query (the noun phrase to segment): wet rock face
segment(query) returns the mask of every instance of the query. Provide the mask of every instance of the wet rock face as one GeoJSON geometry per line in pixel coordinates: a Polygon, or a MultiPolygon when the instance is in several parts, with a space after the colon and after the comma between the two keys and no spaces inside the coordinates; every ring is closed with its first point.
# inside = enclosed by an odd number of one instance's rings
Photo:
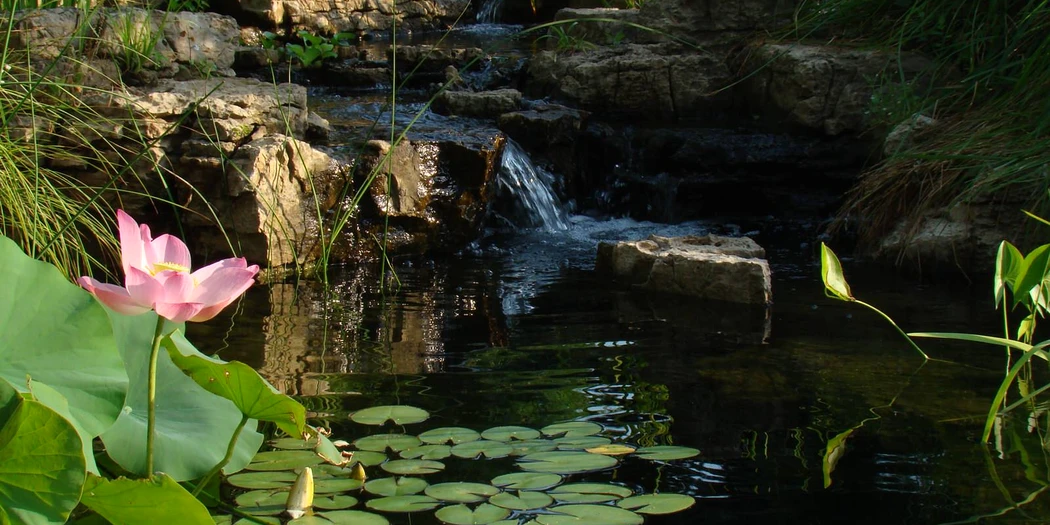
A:
{"type": "Polygon", "coordinates": [[[677,35],[694,35],[705,32],[722,31],[745,31],[773,27],[782,22],[789,20],[799,2],[798,0],[649,0],[642,5],[640,12],[644,25],[652,26],[677,35]]]}
{"type": "Polygon", "coordinates": [[[469,4],[469,0],[410,0],[406,2],[395,2],[391,0],[217,0],[211,5],[215,10],[234,16],[247,25],[257,25],[271,29],[305,30],[320,34],[333,34],[339,32],[360,32],[388,30],[396,24],[399,28],[410,30],[439,29],[454,21],[469,4]]]}
{"type": "Polygon", "coordinates": [[[496,118],[503,114],[515,111],[521,108],[522,102],[522,94],[514,89],[503,89],[491,91],[478,92],[458,91],[446,91],[441,93],[435,101],[433,108],[436,113],[479,118],[496,118]]]}
{"type": "Polygon", "coordinates": [[[599,244],[596,271],[613,276],[616,280],[640,289],[746,304],[765,305],[772,301],[771,276],[764,250],[748,237],[734,238],[711,235],[700,237],[691,236],[670,238],[652,235],[646,240],[599,244]]]}

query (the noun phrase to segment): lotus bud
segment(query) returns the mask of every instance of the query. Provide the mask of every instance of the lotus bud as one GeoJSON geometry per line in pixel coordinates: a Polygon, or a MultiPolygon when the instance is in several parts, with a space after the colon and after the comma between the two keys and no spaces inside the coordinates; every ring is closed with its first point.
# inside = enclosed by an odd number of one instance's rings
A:
{"type": "Polygon", "coordinates": [[[301,517],[310,511],[313,503],[314,493],[314,482],[311,467],[306,467],[299,475],[292,487],[287,500],[285,510],[286,514],[292,519],[296,519],[301,517]]]}
{"type": "Polygon", "coordinates": [[[363,466],[360,462],[354,464],[354,466],[351,475],[352,478],[358,480],[362,482],[366,481],[367,475],[363,466]]]}

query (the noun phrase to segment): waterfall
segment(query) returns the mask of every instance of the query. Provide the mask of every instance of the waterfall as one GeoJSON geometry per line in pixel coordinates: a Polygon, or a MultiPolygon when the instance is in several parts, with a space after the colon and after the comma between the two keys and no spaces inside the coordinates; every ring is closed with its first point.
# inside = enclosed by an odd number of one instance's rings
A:
{"type": "Polygon", "coordinates": [[[516,143],[508,138],[504,147],[497,182],[500,193],[507,192],[516,200],[517,213],[529,226],[540,227],[548,231],[560,231],[570,229],[567,215],[553,189],[554,176],[534,165],[526,152],[516,143]]]}
{"type": "Polygon", "coordinates": [[[476,17],[478,23],[498,23],[498,19],[502,9],[504,0],[486,0],[479,8],[476,17]]]}

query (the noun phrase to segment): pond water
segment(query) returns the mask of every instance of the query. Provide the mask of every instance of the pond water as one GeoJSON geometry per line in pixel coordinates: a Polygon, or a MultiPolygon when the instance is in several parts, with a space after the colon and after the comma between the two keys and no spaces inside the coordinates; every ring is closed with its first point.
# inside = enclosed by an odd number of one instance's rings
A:
{"type": "MultiPolygon", "coordinates": [[[[1042,523],[1050,519],[1046,502],[1047,462],[1037,434],[1028,434],[1025,422],[1007,426],[1001,453],[975,443],[981,420],[1001,376],[1002,354],[998,348],[928,345],[932,354],[954,361],[925,364],[882,320],[858,307],[825,299],[819,282],[816,249],[808,242],[818,225],[802,220],[724,221],[667,225],[573,217],[569,231],[494,232],[454,258],[400,262],[386,280],[398,289],[382,294],[377,269],[368,265],[334,268],[327,291],[315,282],[252,288],[237,314],[190,333],[202,348],[222,348],[221,357],[248,361],[284,391],[300,395],[315,417],[343,440],[386,431],[350,423],[348,413],[373,405],[402,403],[425,408],[433,417],[408,432],[441,426],[465,426],[480,430],[499,425],[542,426],[571,419],[601,423],[609,436],[633,444],[677,444],[701,449],[701,456],[660,466],[628,459],[619,469],[579,477],[627,484],[639,491],[677,492],[697,497],[697,505],[683,513],[647,519],[647,523],[943,523],[975,521],[979,515],[1002,515],[981,523],[1042,523]],[[639,294],[617,287],[590,269],[597,240],[711,232],[751,234],[767,247],[774,274],[774,304],[769,318],[726,305],[639,294]],[[822,463],[829,439],[864,422],[850,437],[825,489],[822,463]]],[[[885,308],[905,329],[997,331],[988,295],[960,285],[926,286],[845,260],[846,270],[859,297],[885,308]]],[[[459,480],[482,481],[515,469],[510,461],[492,459],[448,471],[459,480]]],[[[437,523],[430,512],[394,518],[393,523],[437,523]]]]}

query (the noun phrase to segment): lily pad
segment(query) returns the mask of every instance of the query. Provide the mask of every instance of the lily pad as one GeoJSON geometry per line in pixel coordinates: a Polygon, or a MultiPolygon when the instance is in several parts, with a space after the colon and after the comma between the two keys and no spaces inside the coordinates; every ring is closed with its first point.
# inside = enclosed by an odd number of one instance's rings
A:
{"type": "Polygon", "coordinates": [[[281,450],[277,451],[267,451],[256,454],[252,462],[245,467],[247,470],[258,471],[276,471],[293,470],[299,468],[321,464],[324,461],[312,451],[298,450],[281,450]]]}
{"type": "MultiPolygon", "coordinates": [[[[254,519],[270,525],[281,525],[281,519],[270,516],[254,515],[253,516],[254,519]]],[[[247,518],[243,518],[236,521],[233,525],[257,525],[257,522],[247,518]]]]}
{"type": "Polygon", "coordinates": [[[394,496],[413,495],[424,491],[429,485],[426,481],[420,478],[404,477],[396,478],[392,477],[372,480],[365,483],[364,490],[372,494],[380,496],[394,496]]]}
{"type": "Polygon", "coordinates": [[[295,472],[279,470],[278,471],[244,472],[229,476],[226,480],[229,484],[235,487],[247,489],[272,489],[286,487],[290,487],[297,477],[295,472]]]}
{"type": "Polygon", "coordinates": [[[361,450],[379,452],[385,452],[389,450],[394,452],[398,452],[420,446],[422,443],[418,437],[404,434],[378,434],[358,439],[353,443],[355,447],[361,450]]]}
{"type": "Polygon", "coordinates": [[[404,405],[385,405],[367,408],[356,412],[351,415],[350,419],[361,424],[379,426],[389,421],[399,425],[411,424],[424,421],[429,418],[429,413],[422,409],[415,407],[404,405]]]}
{"type": "Polygon", "coordinates": [[[505,518],[510,515],[510,510],[492,505],[488,504],[483,504],[473,509],[465,505],[461,504],[439,509],[434,516],[443,522],[452,525],[488,525],[505,518]]]}
{"type": "Polygon", "coordinates": [[[645,459],[655,461],[669,461],[683,459],[687,459],[699,455],[700,451],[694,448],[675,446],[654,446],[652,447],[644,447],[636,449],[635,456],[645,459]]]}
{"type": "Polygon", "coordinates": [[[388,525],[389,521],[384,517],[380,515],[363,511],[347,510],[341,510],[337,511],[327,511],[320,514],[336,525],[388,525]]]}
{"type": "Polygon", "coordinates": [[[550,493],[555,499],[563,503],[602,503],[621,499],[632,495],[633,491],[626,487],[604,483],[573,483],[553,488],[550,493]]]}
{"type": "Polygon", "coordinates": [[[418,436],[424,443],[433,444],[457,444],[465,442],[474,441],[480,439],[480,433],[472,429],[461,427],[441,427],[423,432],[418,436]]]}
{"type": "Polygon", "coordinates": [[[522,456],[535,453],[542,452],[552,451],[558,448],[557,444],[553,440],[539,439],[534,440],[512,441],[508,443],[512,448],[511,456],[522,456]]]}
{"type": "Polygon", "coordinates": [[[513,450],[511,446],[507,443],[484,439],[459,444],[451,448],[451,454],[461,458],[473,459],[483,456],[491,459],[509,456],[513,450]]]}
{"type": "Polygon", "coordinates": [[[290,486],[288,489],[258,490],[247,492],[236,496],[234,501],[242,512],[254,515],[262,515],[267,516],[280,514],[285,511],[285,507],[288,499],[290,486]]]}
{"type": "Polygon", "coordinates": [[[428,496],[414,495],[408,495],[404,496],[398,496],[384,497],[367,501],[366,506],[371,509],[384,512],[407,513],[424,511],[434,509],[440,505],[439,501],[428,496]]]}
{"type": "Polygon", "coordinates": [[[356,505],[358,501],[355,497],[344,494],[332,494],[323,496],[319,495],[314,497],[313,502],[314,509],[329,510],[342,510],[356,505]]]}
{"type": "Polygon", "coordinates": [[[306,515],[289,521],[287,525],[332,525],[331,521],[318,515],[306,515]]]}
{"type": "Polygon", "coordinates": [[[313,450],[315,447],[315,443],[311,441],[303,439],[286,437],[270,441],[266,444],[274,448],[284,450],[313,450]]]}
{"type": "Polygon", "coordinates": [[[347,477],[345,478],[315,478],[314,487],[315,494],[326,494],[347,492],[360,489],[363,485],[363,481],[347,477]]]}
{"type": "Polygon", "coordinates": [[[492,485],[506,489],[521,490],[546,490],[559,484],[563,480],[562,476],[552,473],[520,472],[498,476],[491,480],[492,485]]]}
{"type": "Polygon", "coordinates": [[[548,509],[556,514],[543,514],[536,516],[535,521],[541,525],[579,525],[583,524],[598,525],[639,525],[644,522],[644,518],[636,513],[616,507],[604,505],[562,505],[548,509]]]}
{"type": "Polygon", "coordinates": [[[629,497],[618,501],[616,506],[642,514],[668,514],[678,512],[689,508],[695,504],[695,499],[691,496],[679,494],[647,494],[629,497]]]}
{"type": "Polygon", "coordinates": [[[600,433],[604,428],[600,425],[592,422],[578,421],[560,423],[549,425],[540,429],[542,434],[549,437],[563,437],[572,438],[590,436],[600,433]]]}
{"type": "Polygon", "coordinates": [[[400,452],[400,456],[404,459],[415,459],[438,460],[446,459],[452,455],[451,447],[447,445],[425,445],[406,450],[400,452]]]}
{"type": "Polygon", "coordinates": [[[474,503],[483,501],[489,497],[499,493],[500,489],[493,486],[479,483],[465,482],[449,482],[432,485],[426,488],[425,494],[436,499],[452,503],[474,503]]]}
{"type": "Polygon", "coordinates": [[[574,474],[602,470],[616,466],[619,462],[614,458],[609,456],[572,451],[555,451],[524,455],[516,465],[523,470],[533,472],[542,472],[562,474],[574,474]]]}
{"type": "Polygon", "coordinates": [[[530,491],[519,491],[516,495],[509,492],[504,492],[493,496],[489,499],[489,503],[495,505],[505,508],[518,511],[524,511],[544,508],[550,505],[554,502],[553,498],[544,492],[530,491]]]}
{"type": "Polygon", "coordinates": [[[602,445],[585,449],[586,452],[594,454],[600,454],[612,456],[626,455],[633,453],[636,449],[632,446],[620,444],[605,444],[607,445],[602,445]]]}
{"type": "Polygon", "coordinates": [[[382,464],[381,468],[387,472],[397,475],[421,475],[430,474],[444,470],[445,465],[437,461],[425,460],[393,460],[382,464]]]}
{"type": "Polygon", "coordinates": [[[358,463],[364,466],[375,466],[380,464],[387,460],[388,456],[382,452],[358,450],[360,451],[354,451],[350,460],[350,464],[358,463]]]}
{"type": "Polygon", "coordinates": [[[505,442],[513,440],[526,440],[537,439],[541,435],[539,431],[527,427],[517,426],[501,426],[488,429],[481,433],[481,437],[488,440],[505,442]]]}
{"type": "Polygon", "coordinates": [[[598,447],[610,444],[611,440],[609,438],[598,436],[587,436],[583,437],[564,437],[553,440],[557,445],[558,450],[584,450],[590,448],[598,447]]]}
{"type": "Polygon", "coordinates": [[[112,523],[140,523],[143,516],[147,514],[152,523],[207,523],[211,520],[207,508],[192,495],[170,477],[164,474],[156,474],[151,479],[135,480],[122,478],[106,479],[91,475],[84,487],[83,504],[112,523]]]}

